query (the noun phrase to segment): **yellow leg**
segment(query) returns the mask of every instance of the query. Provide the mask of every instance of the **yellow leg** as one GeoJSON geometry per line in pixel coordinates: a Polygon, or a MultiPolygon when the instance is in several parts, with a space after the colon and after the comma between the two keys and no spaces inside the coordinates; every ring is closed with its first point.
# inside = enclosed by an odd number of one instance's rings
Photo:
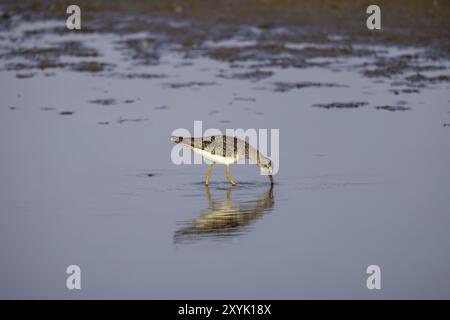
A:
{"type": "Polygon", "coordinates": [[[232,185],[236,185],[236,184],[232,178],[230,176],[230,170],[228,164],[226,167],[226,176],[229,181],[232,185]]]}
{"type": "Polygon", "coordinates": [[[205,184],[206,184],[207,187],[209,183],[209,180],[210,174],[212,170],[213,164],[211,164],[207,172],[205,184]]]}

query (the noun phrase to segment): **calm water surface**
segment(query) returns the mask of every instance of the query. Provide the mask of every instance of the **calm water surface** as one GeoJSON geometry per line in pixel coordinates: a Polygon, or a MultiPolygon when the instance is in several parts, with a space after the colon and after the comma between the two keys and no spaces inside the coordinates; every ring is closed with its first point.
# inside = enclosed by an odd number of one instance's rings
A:
{"type": "MultiPolygon", "coordinates": [[[[359,67],[370,58],[318,58],[317,62],[328,63],[300,69],[268,67],[274,76],[264,79],[238,79],[227,76],[232,70],[227,63],[200,57],[189,59],[171,50],[154,66],[137,66],[116,46],[122,35],[64,35],[64,40],[76,40],[100,50],[103,61],[118,65],[114,71],[95,74],[65,70],[33,71],[30,77],[17,77],[17,71],[3,69],[0,73],[0,298],[449,298],[450,232],[450,127],[449,82],[434,83],[415,93],[392,93],[395,79],[375,79],[363,76],[359,67]],[[230,172],[239,185],[231,188],[225,177],[225,167],[217,165],[213,170],[209,189],[203,183],[207,165],[175,166],[170,159],[172,145],[169,138],[174,129],[185,128],[193,132],[194,120],[203,120],[203,128],[280,128],[280,170],[273,189],[254,166],[233,166],[230,172]],[[80,265],[82,272],[82,290],[75,292],[65,289],[65,268],[71,264],[80,265]],[[373,263],[382,268],[382,290],[376,292],[366,289],[366,267],[373,263]],[[277,82],[311,82],[336,84],[277,91],[277,82]],[[367,102],[359,108],[325,108],[314,105],[334,103],[367,102]],[[163,74],[164,78],[123,77],[128,73],[163,74]],[[405,111],[391,111],[376,107],[388,105],[405,106],[405,111]]],[[[377,54],[391,57],[420,52],[421,48],[375,47],[377,54]]],[[[424,72],[429,78],[448,73],[448,60],[430,61],[423,63],[445,66],[445,70],[424,72]]],[[[60,41],[57,35],[45,34],[26,46],[60,41]]],[[[13,45],[7,37],[0,41],[3,48],[13,45]]],[[[13,31],[20,35],[28,25],[21,25],[13,31]]],[[[230,39],[232,46],[249,44],[230,39]]],[[[0,60],[2,67],[16,58],[0,60]]],[[[81,58],[67,57],[67,63],[81,58]]],[[[128,35],[139,40],[142,34],[128,35]]],[[[28,28],[47,27],[39,24],[28,28]]]]}

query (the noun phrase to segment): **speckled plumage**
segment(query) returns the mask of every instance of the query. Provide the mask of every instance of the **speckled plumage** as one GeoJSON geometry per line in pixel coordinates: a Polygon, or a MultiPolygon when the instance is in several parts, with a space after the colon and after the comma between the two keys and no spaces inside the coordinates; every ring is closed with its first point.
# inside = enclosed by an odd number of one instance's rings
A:
{"type": "Polygon", "coordinates": [[[243,159],[249,159],[257,164],[270,160],[247,142],[241,139],[224,135],[217,135],[215,136],[210,136],[199,138],[192,138],[176,137],[180,140],[175,143],[180,143],[189,147],[196,151],[202,150],[214,155],[232,159],[236,162],[243,159]]]}
{"type": "MultiPolygon", "coordinates": [[[[243,160],[250,160],[260,167],[263,173],[269,175],[272,184],[272,164],[270,159],[261,153],[247,142],[241,139],[224,135],[216,135],[197,138],[172,136],[171,139],[175,143],[184,145],[214,163],[219,163],[227,165],[243,160]]],[[[207,177],[209,177],[210,170],[207,177]]]]}

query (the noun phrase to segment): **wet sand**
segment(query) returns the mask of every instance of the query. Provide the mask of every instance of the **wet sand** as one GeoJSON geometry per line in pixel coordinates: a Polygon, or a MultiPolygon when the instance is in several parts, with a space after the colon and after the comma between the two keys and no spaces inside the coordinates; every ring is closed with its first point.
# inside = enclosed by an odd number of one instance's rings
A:
{"type": "Polygon", "coordinates": [[[439,1],[431,6],[418,0],[400,12],[396,4],[385,15],[386,30],[374,36],[349,17],[366,3],[343,1],[329,9],[327,1],[308,3],[245,1],[240,15],[232,15],[236,2],[217,1],[215,10],[194,0],[182,6],[168,1],[131,4],[124,9],[118,1],[84,3],[82,32],[66,32],[63,20],[55,17],[62,7],[46,2],[3,3],[0,7],[0,151],[0,298],[449,298],[450,292],[446,267],[449,263],[450,125],[448,3],[439,1]],[[170,133],[177,128],[193,129],[193,120],[203,120],[203,128],[280,128],[280,170],[273,190],[254,166],[233,166],[231,172],[238,185],[230,189],[223,166],[214,168],[209,189],[203,183],[207,165],[177,166],[170,161],[170,133]],[[65,268],[76,263],[82,268],[83,289],[77,293],[65,289],[65,268]],[[366,289],[366,267],[372,263],[382,266],[382,290],[376,292],[366,289]]]}

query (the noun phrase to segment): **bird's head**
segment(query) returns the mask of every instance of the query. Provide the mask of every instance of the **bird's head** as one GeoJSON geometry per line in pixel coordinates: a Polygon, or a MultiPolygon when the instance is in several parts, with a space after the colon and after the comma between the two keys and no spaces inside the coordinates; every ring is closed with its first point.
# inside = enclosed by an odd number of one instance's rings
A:
{"type": "Polygon", "coordinates": [[[262,160],[261,158],[259,165],[261,173],[261,174],[266,175],[271,175],[273,174],[272,161],[268,158],[263,158],[262,160]]]}
{"type": "Polygon", "coordinates": [[[177,144],[183,141],[183,137],[179,136],[171,136],[171,141],[177,144]]]}

